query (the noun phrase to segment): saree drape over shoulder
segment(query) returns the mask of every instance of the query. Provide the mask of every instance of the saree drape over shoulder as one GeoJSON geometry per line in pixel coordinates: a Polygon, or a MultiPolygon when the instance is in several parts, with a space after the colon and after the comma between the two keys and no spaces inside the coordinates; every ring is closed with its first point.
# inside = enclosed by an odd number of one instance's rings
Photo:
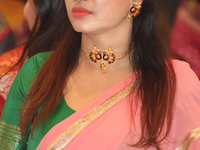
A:
{"type": "MultiPolygon", "coordinates": [[[[140,103],[138,106],[138,111],[135,116],[135,125],[130,125],[130,98],[134,98],[134,100],[139,102],[141,100],[135,97],[135,92],[133,87],[135,79],[135,75],[133,74],[125,78],[114,85],[104,92],[95,100],[91,103],[76,112],[68,106],[64,99],[61,102],[49,118],[45,122],[43,130],[38,129],[33,131],[33,138],[28,134],[26,139],[22,140],[21,141],[19,127],[19,110],[23,102],[23,99],[30,85],[33,78],[39,69],[50,54],[49,52],[38,54],[26,63],[19,72],[8,95],[2,115],[0,126],[0,147],[6,149],[12,145],[12,149],[23,149],[27,147],[28,150],[47,150],[55,149],[72,150],[132,150],[138,150],[141,148],[133,148],[127,145],[137,140],[140,134],[140,121],[139,117],[140,103]]],[[[162,143],[162,150],[182,150],[190,148],[190,149],[197,150],[200,148],[200,142],[199,138],[200,134],[200,119],[198,119],[200,115],[200,82],[187,63],[178,61],[174,61],[174,65],[177,75],[178,89],[176,94],[174,115],[170,137],[162,143]]],[[[154,149],[152,146],[149,150],[154,149]]]]}

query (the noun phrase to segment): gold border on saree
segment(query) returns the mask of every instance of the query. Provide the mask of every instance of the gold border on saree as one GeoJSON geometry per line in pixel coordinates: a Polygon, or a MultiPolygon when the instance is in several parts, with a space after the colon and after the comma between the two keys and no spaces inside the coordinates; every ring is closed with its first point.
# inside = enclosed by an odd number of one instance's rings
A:
{"type": "Polygon", "coordinates": [[[18,126],[11,124],[8,123],[4,121],[0,120],[0,149],[19,149],[25,146],[23,145],[27,143],[23,141],[22,142],[20,128],[18,126]]]}
{"type": "Polygon", "coordinates": [[[15,130],[16,132],[20,132],[20,130],[19,126],[13,125],[8,123],[1,120],[0,121],[0,125],[6,126],[7,128],[11,128],[15,130]]]}
{"type": "Polygon", "coordinates": [[[97,118],[114,105],[122,99],[124,98],[132,92],[135,88],[133,88],[135,82],[133,82],[119,92],[109,98],[96,107],[94,108],[85,115],[74,124],[70,127],[64,132],[49,146],[47,150],[60,150],[64,147],[76,136],[90,123],[97,118]]]}
{"type": "Polygon", "coordinates": [[[3,137],[7,138],[11,140],[17,141],[21,141],[21,133],[19,127],[15,125],[10,124],[1,120],[0,123],[0,135],[3,137]]]}
{"type": "Polygon", "coordinates": [[[188,149],[192,143],[194,141],[199,138],[200,138],[200,127],[198,128],[197,128],[193,130],[188,134],[184,140],[175,150],[188,150],[188,149]]]}

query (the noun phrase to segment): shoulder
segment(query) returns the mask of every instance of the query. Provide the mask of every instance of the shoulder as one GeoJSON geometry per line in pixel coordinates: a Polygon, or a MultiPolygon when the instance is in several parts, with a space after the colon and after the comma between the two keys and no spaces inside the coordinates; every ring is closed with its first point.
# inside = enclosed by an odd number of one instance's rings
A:
{"type": "Polygon", "coordinates": [[[45,53],[40,53],[35,55],[28,60],[22,67],[19,71],[15,79],[14,84],[15,86],[19,86],[24,92],[25,94],[31,85],[34,78],[37,74],[42,65],[43,65],[48,58],[52,52],[43,52],[45,53]]]}
{"type": "Polygon", "coordinates": [[[50,56],[52,52],[51,51],[49,52],[45,52],[39,53],[30,58],[23,66],[22,68],[29,69],[30,67],[36,71],[38,71],[45,62],[49,57],[50,56]]]}
{"type": "Polygon", "coordinates": [[[182,102],[183,100],[188,101],[197,100],[198,104],[199,103],[198,107],[200,107],[200,81],[194,72],[190,67],[190,65],[186,62],[177,60],[173,60],[173,63],[176,75],[177,81],[177,93],[176,93],[179,98],[182,97],[182,102]]]}
{"type": "Polygon", "coordinates": [[[191,68],[189,64],[189,63],[182,61],[177,60],[173,60],[173,63],[176,75],[177,81],[177,89],[178,91],[182,90],[180,91],[188,93],[186,92],[188,91],[195,91],[199,93],[200,95],[200,81],[197,76],[191,68]]]}
{"type": "Polygon", "coordinates": [[[28,60],[21,68],[17,74],[11,87],[7,99],[12,99],[13,96],[19,97],[21,97],[17,99],[23,100],[28,90],[31,86],[34,78],[37,74],[39,70],[51,53],[52,52],[43,52],[45,53],[40,53],[35,55],[28,60]]]}
{"type": "Polygon", "coordinates": [[[31,76],[36,75],[36,74],[41,67],[45,62],[51,54],[53,52],[41,52],[43,53],[39,53],[30,58],[22,67],[19,72],[19,74],[26,75],[26,76],[30,76],[31,74],[31,76]]]}
{"type": "Polygon", "coordinates": [[[183,78],[185,76],[194,76],[192,77],[196,78],[196,76],[194,72],[192,70],[189,63],[185,62],[186,61],[182,61],[175,59],[173,61],[172,59],[173,65],[178,79],[179,78],[183,78]]]}
{"type": "Polygon", "coordinates": [[[52,51],[47,51],[49,52],[42,52],[35,55],[31,58],[29,59],[34,59],[39,63],[44,63],[49,57],[52,53],[52,51]]]}
{"type": "Polygon", "coordinates": [[[35,55],[29,59],[29,60],[33,59],[39,63],[44,63],[49,57],[52,53],[52,51],[47,51],[49,52],[42,52],[35,55]]]}

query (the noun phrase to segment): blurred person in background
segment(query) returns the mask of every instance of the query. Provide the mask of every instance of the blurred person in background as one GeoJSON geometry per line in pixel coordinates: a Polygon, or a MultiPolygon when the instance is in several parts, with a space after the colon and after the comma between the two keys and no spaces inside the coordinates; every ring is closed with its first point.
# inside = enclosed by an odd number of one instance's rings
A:
{"type": "Polygon", "coordinates": [[[29,38],[31,33],[28,23],[26,19],[24,19],[16,26],[17,27],[13,30],[16,44],[16,48],[17,47],[25,43],[26,43],[29,38]]]}
{"type": "Polygon", "coordinates": [[[6,19],[6,18],[0,8],[0,55],[1,55],[5,52],[14,48],[15,46],[15,42],[14,38],[13,31],[12,31],[10,26],[6,19]]]}
{"type": "Polygon", "coordinates": [[[191,66],[191,67],[197,75],[200,80],[200,0],[183,0],[178,8],[173,28],[171,35],[170,44],[170,49],[173,55],[178,58],[187,61],[191,66]]]}
{"type": "MultiPolygon", "coordinates": [[[[0,89],[1,101],[0,103],[2,108],[10,88],[13,81],[14,81],[15,77],[19,70],[26,61],[31,57],[36,54],[40,52],[51,51],[55,48],[58,42],[60,41],[64,34],[66,29],[65,22],[67,16],[66,9],[64,4],[64,0],[28,0],[24,8],[24,15],[28,23],[30,30],[32,31],[29,40],[25,44],[18,47],[5,53],[0,56],[0,89]]],[[[1,108],[0,112],[3,110],[1,108]]]]}

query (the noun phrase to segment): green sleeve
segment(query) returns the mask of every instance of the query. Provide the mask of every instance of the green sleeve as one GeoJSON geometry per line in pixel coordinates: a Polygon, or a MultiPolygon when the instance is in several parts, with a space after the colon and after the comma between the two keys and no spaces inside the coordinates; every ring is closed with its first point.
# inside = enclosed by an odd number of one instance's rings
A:
{"type": "Polygon", "coordinates": [[[36,55],[34,56],[25,63],[18,73],[13,83],[6,100],[1,117],[0,124],[0,149],[5,150],[23,150],[26,148],[28,139],[28,135],[26,136],[27,138],[21,139],[21,133],[19,128],[20,114],[20,110],[24,100],[24,98],[31,84],[34,77],[43,63],[49,55],[43,54],[39,54],[41,55],[36,55]]]}

